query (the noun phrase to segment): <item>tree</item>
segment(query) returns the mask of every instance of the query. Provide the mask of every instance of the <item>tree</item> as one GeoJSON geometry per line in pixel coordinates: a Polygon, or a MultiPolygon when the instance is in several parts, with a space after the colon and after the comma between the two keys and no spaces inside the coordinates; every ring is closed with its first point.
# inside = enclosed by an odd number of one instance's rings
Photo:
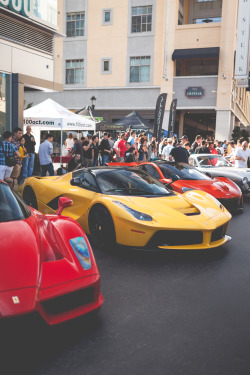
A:
{"type": "Polygon", "coordinates": [[[248,141],[249,134],[248,134],[247,130],[243,129],[240,129],[240,127],[236,127],[233,129],[232,136],[233,139],[236,143],[239,138],[244,138],[248,141]]]}

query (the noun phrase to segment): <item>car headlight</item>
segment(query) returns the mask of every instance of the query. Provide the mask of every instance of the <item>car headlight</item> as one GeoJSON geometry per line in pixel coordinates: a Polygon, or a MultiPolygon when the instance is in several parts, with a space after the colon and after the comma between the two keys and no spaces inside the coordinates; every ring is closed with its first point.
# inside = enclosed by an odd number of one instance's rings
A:
{"type": "Polygon", "coordinates": [[[152,221],[152,217],[150,215],[137,211],[122,203],[118,201],[112,201],[116,204],[127,211],[129,213],[138,220],[145,221],[152,221]]]}
{"type": "MultiPolygon", "coordinates": [[[[187,192],[188,191],[195,190],[193,188],[183,187],[181,189],[183,193],[187,192]]],[[[197,190],[197,189],[196,188],[196,190],[197,190]]]]}
{"type": "Polygon", "coordinates": [[[91,259],[88,247],[88,245],[83,237],[75,237],[77,238],[73,238],[69,241],[72,248],[81,265],[84,270],[88,270],[91,269],[91,259]]]}

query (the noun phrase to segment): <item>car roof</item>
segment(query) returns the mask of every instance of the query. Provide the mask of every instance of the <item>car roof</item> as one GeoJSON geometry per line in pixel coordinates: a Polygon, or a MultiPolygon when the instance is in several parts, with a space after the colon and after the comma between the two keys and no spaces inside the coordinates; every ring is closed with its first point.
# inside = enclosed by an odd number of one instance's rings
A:
{"type": "MultiPolygon", "coordinates": [[[[79,169],[73,172],[86,171],[92,172],[96,175],[100,173],[104,172],[108,170],[129,170],[133,171],[138,170],[138,171],[140,170],[135,167],[129,166],[101,166],[97,167],[91,167],[79,169]]],[[[140,171],[141,173],[141,170],[140,171]]]]}

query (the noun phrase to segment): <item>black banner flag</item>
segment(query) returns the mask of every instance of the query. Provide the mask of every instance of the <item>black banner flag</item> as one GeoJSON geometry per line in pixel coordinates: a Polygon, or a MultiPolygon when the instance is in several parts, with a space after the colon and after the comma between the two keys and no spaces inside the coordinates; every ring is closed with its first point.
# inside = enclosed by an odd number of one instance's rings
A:
{"type": "Polygon", "coordinates": [[[168,137],[173,137],[175,128],[175,121],[176,111],[177,103],[177,99],[174,99],[171,104],[169,118],[168,133],[168,137]]]}
{"type": "Polygon", "coordinates": [[[167,97],[167,93],[164,93],[160,95],[157,100],[155,112],[154,129],[154,137],[156,137],[156,141],[159,142],[160,142],[161,137],[161,133],[163,120],[165,108],[166,101],[167,97]]]}

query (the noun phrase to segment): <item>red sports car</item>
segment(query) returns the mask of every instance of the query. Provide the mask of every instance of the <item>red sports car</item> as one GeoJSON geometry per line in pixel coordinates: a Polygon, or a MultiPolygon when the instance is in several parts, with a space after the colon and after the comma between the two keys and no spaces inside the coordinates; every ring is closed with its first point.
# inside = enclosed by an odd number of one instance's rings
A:
{"type": "MultiPolygon", "coordinates": [[[[158,161],[143,163],[129,163],[131,164],[122,163],[122,165],[126,165],[135,166],[145,171],[164,184],[168,185],[169,188],[179,193],[183,193],[189,190],[202,190],[210,194],[216,198],[231,212],[243,212],[243,202],[242,193],[239,187],[232,180],[222,177],[213,179],[207,175],[201,172],[189,164],[173,162],[162,161],[158,161]]],[[[112,165],[118,165],[118,163],[112,163],[112,165]]]]}
{"type": "Polygon", "coordinates": [[[80,226],[72,219],[60,215],[63,209],[72,204],[72,200],[64,197],[59,198],[59,207],[56,215],[44,215],[26,205],[17,194],[10,189],[8,185],[0,180],[0,231],[1,235],[0,256],[0,318],[11,317],[33,312],[38,312],[47,323],[51,325],[63,322],[100,308],[103,302],[103,298],[100,292],[100,276],[88,239],[80,226]]]}

